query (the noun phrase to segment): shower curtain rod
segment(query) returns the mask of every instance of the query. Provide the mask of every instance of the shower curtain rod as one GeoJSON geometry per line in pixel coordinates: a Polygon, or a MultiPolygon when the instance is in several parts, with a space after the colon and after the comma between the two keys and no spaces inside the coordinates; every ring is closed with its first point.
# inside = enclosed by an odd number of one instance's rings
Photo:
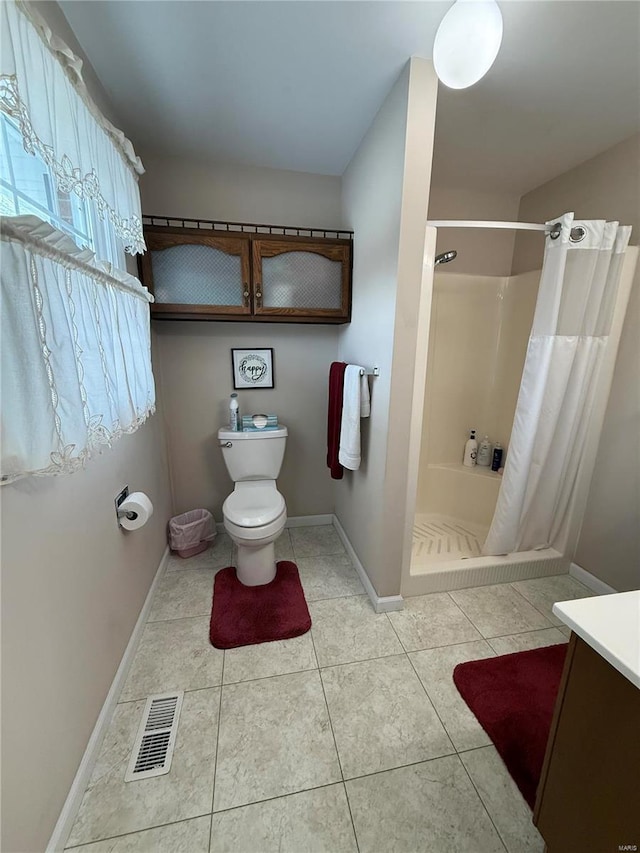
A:
{"type": "Polygon", "coordinates": [[[489,221],[442,220],[427,220],[426,225],[439,228],[449,227],[454,228],[478,228],[501,229],[540,231],[544,232],[548,229],[545,224],[517,222],[489,221]]]}

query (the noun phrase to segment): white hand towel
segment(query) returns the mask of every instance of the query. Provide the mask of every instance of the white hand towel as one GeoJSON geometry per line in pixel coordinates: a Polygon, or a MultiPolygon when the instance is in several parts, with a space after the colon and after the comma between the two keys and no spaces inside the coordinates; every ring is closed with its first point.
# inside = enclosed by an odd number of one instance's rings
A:
{"type": "Polygon", "coordinates": [[[350,470],[358,470],[361,460],[360,419],[370,415],[370,401],[368,380],[365,374],[361,376],[360,371],[364,369],[357,365],[348,365],[345,370],[343,388],[343,405],[338,460],[341,465],[350,470]]]}

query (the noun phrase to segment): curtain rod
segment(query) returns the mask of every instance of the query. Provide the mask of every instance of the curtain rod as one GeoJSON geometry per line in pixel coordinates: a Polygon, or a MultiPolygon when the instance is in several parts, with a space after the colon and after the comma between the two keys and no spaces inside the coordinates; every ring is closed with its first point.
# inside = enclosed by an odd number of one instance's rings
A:
{"type": "Polygon", "coordinates": [[[478,228],[501,229],[526,230],[544,232],[547,228],[546,224],[515,222],[491,221],[440,220],[427,220],[426,225],[438,228],[443,228],[447,227],[454,228],[478,228]]]}

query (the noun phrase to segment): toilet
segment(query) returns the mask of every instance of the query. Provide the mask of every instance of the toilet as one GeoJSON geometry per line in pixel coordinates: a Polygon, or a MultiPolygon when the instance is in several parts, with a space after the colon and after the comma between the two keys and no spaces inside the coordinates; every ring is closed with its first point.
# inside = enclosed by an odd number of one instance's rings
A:
{"type": "Polygon", "coordinates": [[[222,507],[224,527],[237,546],[236,576],[244,585],[255,586],[267,584],[276,577],[275,542],[282,532],[286,522],[286,503],[277,488],[276,481],[281,469],[288,432],[286,427],[281,426],[274,430],[240,432],[222,428],[218,432],[218,439],[227,469],[235,485],[234,490],[226,499],[222,507]]]}

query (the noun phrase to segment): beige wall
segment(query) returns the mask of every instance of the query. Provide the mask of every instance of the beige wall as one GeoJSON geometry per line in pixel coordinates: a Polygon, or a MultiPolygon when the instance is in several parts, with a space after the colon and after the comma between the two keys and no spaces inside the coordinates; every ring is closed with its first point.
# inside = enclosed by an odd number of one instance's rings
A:
{"type": "MultiPolygon", "coordinates": [[[[176,512],[199,507],[211,509],[217,521],[222,522],[221,505],[232,488],[216,439],[217,428],[228,420],[228,400],[232,387],[230,352],[231,347],[274,347],[276,389],[238,392],[241,413],[274,412],[291,429],[279,484],[290,516],[333,513],[334,506],[332,484],[326,464],[326,425],[329,364],[337,357],[338,326],[290,324],[156,321],[156,328],[176,512]]],[[[146,158],[147,172],[141,182],[143,210],[150,213],[263,223],[335,228],[341,226],[340,178],[269,169],[231,167],[174,159],[146,158]]]]}
{"type": "Polygon", "coordinates": [[[41,852],[48,842],[164,551],[166,523],[171,513],[163,432],[158,413],[134,435],[123,437],[114,447],[88,463],[86,470],[54,478],[30,478],[2,488],[2,850],[41,852]],[[125,534],[116,523],[113,500],[124,485],[147,493],[154,504],[154,516],[142,530],[125,534]]]}
{"type": "Polygon", "coordinates": [[[140,183],[144,213],[163,216],[199,217],[209,219],[321,228],[341,228],[341,177],[319,175],[283,170],[202,162],[184,158],[159,157],[142,152],[146,173],[141,179],[140,183]]]}
{"type": "MultiPolygon", "coordinates": [[[[640,134],[637,134],[524,195],[520,201],[519,217],[521,221],[544,222],[572,210],[578,218],[613,219],[634,226],[630,243],[637,246],[640,240],[640,134]]],[[[544,238],[542,233],[519,232],[516,240],[513,262],[513,272],[521,272],[540,268],[543,251],[544,238]]]]}
{"type": "Polygon", "coordinates": [[[326,465],[326,422],[329,364],[337,357],[337,327],[324,326],[181,322],[157,323],[170,459],[176,512],[202,507],[212,511],[217,522],[222,522],[222,502],[233,489],[216,438],[217,427],[229,422],[228,400],[232,390],[230,348],[258,346],[274,347],[275,389],[238,391],[240,413],[274,412],[289,429],[285,458],[278,484],[287,504],[288,516],[297,516],[333,513],[333,498],[330,475],[326,465]]]}
{"type": "Polygon", "coordinates": [[[340,331],[340,358],[345,361],[380,368],[380,376],[372,380],[371,418],[363,422],[361,470],[347,473],[335,485],[336,513],[379,595],[397,595],[400,591],[401,563],[405,519],[409,432],[417,326],[417,306],[420,292],[437,86],[432,66],[426,60],[412,59],[387,97],[343,176],[343,199],[344,225],[356,231],[352,323],[340,331]]]}
{"type": "MultiPolygon", "coordinates": [[[[29,478],[1,488],[2,507],[2,849],[6,851],[44,851],[51,834],[165,548],[165,524],[171,512],[162,416],[158,413],[133,435],[125,437],[87,464],[86,470],[54,478],[29,478]],[[116,524],[113,499],[127,482],[132,489],[148,492],[156,509],[149,524],[136,533],[124,533],[116,524]]],[[[54,30],[78,52],[79,48],[55,2],[38,5],[54,30]]],[[[107,97],[93,85],[92,92],[103,108],[107,97]]],[[[86,66],[85,77],[90,86],[96,75],[86,66]]]]}
{"type": "MultiPolygon", "coordinates": [[[[448,265],[439,268],[442,273],[463,273],[485,276],[507,276],[511,270],[515,237],[515,231],[492,229],[469,229],[447,228],[439,229],[436,249],[437,253],[452,249],[458,250],[458,257],[448,265]]],[[[519,195],[438,186],[435,173],[430,194],[428,215],[430,220],[487,220],[514,221],[518,219],[519,195]]]]}
{"type": "MultiPolygon", "coordinates": [[[[638,442],[640,425],[640,269],[636,275],[624,326],[606,415],[582,530],[574,561],[619,591],[640,588],[640,448],[638,442]]],[[[636,135],[525,195],[520,205],[520,220],[545,221],[570,209],[579,217],[616,219],[634,227],[631,243],[637,245],[640,241],[640,135],[636,135]]],[[[529,235],[519,235],[516,242],[514,271],[532,269],[541,251],[540,238],[532,240],[529,235]]]]}

